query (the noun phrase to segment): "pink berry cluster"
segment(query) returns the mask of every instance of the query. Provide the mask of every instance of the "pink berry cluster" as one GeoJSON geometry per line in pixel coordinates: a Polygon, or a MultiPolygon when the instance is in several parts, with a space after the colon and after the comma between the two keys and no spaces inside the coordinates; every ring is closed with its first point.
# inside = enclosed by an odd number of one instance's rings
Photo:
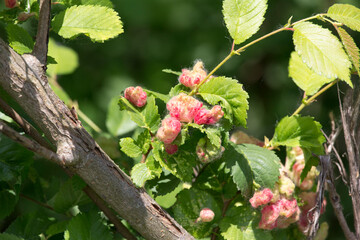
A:
{"type": "Polygon", "coordinates": [[[137,107],[142,107],[146,104],[147,100],[147,95],[145,91],[139,86],[135,87],[130,87],[125,89],[124,93],[124,97],[134,105],[137,107]]]}
{"type": "Polygon", "coordinates": [[[194,65],[192,70],[186,69],[182,69],[182,73],[179,78],[179,82],[188,87],[191,89],[193,89],[197,85],[207,76],[207,72],[205,71],[204,66],[202,61],[197,61],[194,65]]]}
{"type": "MultiPolygon", "coordinates": [[[[170,117],[166,118],[162,121],[161,126],[156,135],[157,138],[165,144],[165,151],[170,154],[174,154],[178,149],[177,145],[173,144],[172,143],[181,131],[181,124],[193,122],[200,125],[212,125],[218,122],[223,117],[224,113],[220,105],[215,105],[209,110],[203,107],[203,103],[195,98],[184,93],[180,93],[173,97],[167,102],[166,107],[169,112],[170,117]]],[[[179,81],[187,87],[192,88],[198,84],[205,78],[207,74],[201,61],[197,61],[192,70],[186,69],[182,69],[182,75],[179,77],[179,81]]]]}
{"type": "MultiPolygon", "coordinates": [[[[262,215],[259,224],[259,228],[263,229],[286,228],[291,224],[297,222],[299,229],[304,233],[307,231],[309,223],[311,222],[313,215],[310,210],[315,206],[317,193],[309,191],[313,186],[317,174],[315,168],[311,170],[303,181],[301,181],[300,176],[305,164],[303,152],[300,148],[293,148],[290,152],[286,160],[286,164],[280,169],[281,173],[279,179],[272,190],[268,188],[255,192],[253,196],[250,200],[250,204],[255,208],[262,207],[261,213],[262,215]],[[299,190],[298,198],[300,202],[295,199],[294,194],[296,186],[299,190]]],[[[322,212],[324,211],[326,203],[325,199],[322,208],[322,212]]]]}

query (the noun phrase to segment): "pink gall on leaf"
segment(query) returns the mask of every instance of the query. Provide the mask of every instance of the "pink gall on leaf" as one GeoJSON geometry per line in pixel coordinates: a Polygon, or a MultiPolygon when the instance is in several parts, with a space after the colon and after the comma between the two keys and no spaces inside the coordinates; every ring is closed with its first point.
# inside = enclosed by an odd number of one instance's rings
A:
{"type": "Polygon", "coordinates": [[[130,87],[125,89],[124,93],[124,97],[134,105],[138,107],[142,107],[146,104],[147,100],[147,96],[146,92],[140,87],[138,86],[136,87],[130,87]]]}
{"type": "Polygon", "coordinates": [[[251,199],[249,200],[252,206],[252,207],[256,208],[259,206],[264,205],[270,202],[273,197],[273,193],[272,192],[269,188],[266,188],[261,191],[255,192],[255,193],[251,199]]]}
{"type": "Polygon", "coordinates": [[[169,144],[173,142],[178,135],[181,130],[181,125],[180,121],[175,118],[171,117],[162,120],[162,125],[159,129],[156,135],[156,136],[158,139],[166,144],[169,144]]]}
{"type": "Polygon", "coordinates": [[[180,94],[172,98],[167,104],[167,109],[170,113],[171,116],[177,119],[182,122],[192,122],[194,118],[197,113],[201,108],[203,104],[199,101],[194,98],[183,93],[180,93],[180,94]]]}
{"type": "Polygon", "coordinates": [[[203,62],[199,61],[197,62],[196,62],[192,70],[186,69],[182,69],[182,73],[179,78],[179,82],[188,87],[191,89],[192,89],[202,81],[207,75],[203,65],[203,62]]]}

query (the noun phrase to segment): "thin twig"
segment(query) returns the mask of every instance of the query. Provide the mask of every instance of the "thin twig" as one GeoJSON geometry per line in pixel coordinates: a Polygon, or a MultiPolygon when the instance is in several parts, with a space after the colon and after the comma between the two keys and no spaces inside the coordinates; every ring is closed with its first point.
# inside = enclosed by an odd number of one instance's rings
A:
{"type": "Polygon", "coordinates": [[[20,192],[20,197],[21,197],[37,204],[52,211],[55,211],[54,208],[46,204],[32,198],[25,195],[21,193],[20,192]]]}
{"type": "Polygon", "coordinates": [[[40,8],[38,26],[35,45],[32,54],[34,56],[38,59],[43,66],[46,66],[47,59],[49,30],[50,22],[50,18],[51,0],[40,0],[40,8]]]}
{"type": "Polygon", "coordinates": [[[4,121],[0,120],[0,132],[2,133],[11,139],[20,144],[31,151],[39,155],[56,163],[61,165],[63,161],[59,158],[57,154],[50,150],[40,145],[39,143],[20,134],[7,125],[4,121]]]}
{"type": "Polygon", "coordinates": [[[28,121],[23,118],[11,107],[2,99],[0,97],[0,109],[2,109],[4,113],[13,119],[24,131],[24,132],[30,136],[37,142],[42,146],[50,150],[52,149],[50,145],[40,134],[28,121]]]}
{"type": "Polygon", "coordinates": [[[329,157],[329,161],[322,161],[321,159],[321,164],[323,165],[323,169],[326,169],[327,173],[327,184],[329,193],[330,201],[333,207],[336,216],[347,240],[356,240],[354,233],[350,230],[343,213],[342,211],[342,207],[340,199],[340,197],[337,192],[335,186],[334,181],[333,170],[331,164],[330,158],[329,157]]]}

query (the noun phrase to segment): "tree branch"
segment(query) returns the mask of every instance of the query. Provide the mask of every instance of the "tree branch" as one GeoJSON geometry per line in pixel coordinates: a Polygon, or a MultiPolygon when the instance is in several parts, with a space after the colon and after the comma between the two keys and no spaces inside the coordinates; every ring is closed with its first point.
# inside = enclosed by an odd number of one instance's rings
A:
{"type": "Polygon", "coordinates": [[[355,90],[349,89],[346,93],[344,99],[344,103],[342,107],[340,100],[340,108],[343,127],[345,142],[347,150],[347,156],[349,163],[349,169],[350,193],[353,205],[354,221],[356,236],[357,239],[360,239],[360,208],[359,210],[360,202],[360,184],[359,173],[360,175],[359,166],[359,150],[357,146],[358,144],[355,140],[360,138],[355,133],[358,126],[359,119],[354,118],[358,118],[360,105],[359,86],[355,86],[355,90]]]}
{"type": "Polygon", "coordinates": [[[144,189],[135,187],[128,176],[113,162],[86,131],[78,120],[73,117],[69,109],[55,94],[47,83],[43,70],[30,58],[21,57],[10,48],[0,39],[0,85],[24,110],[28,114],[49,140],[57,149],[58,162],[61,166],[60,158],[69,170],[78,175],[125,220],[146,239],[195,239],[187,232],[150,197],[144,189]]]}
{"type": "Polygon", "coordinates": [[[40,0],[40,8],[38,26],[35,45],[32,54],[34,56],[38,59],[43,66],[46,66],[47,61],[48,43],[48,37],[50,22],[50,18],[51,0],[40,0]]]}
{"type": "Polygon", "coordinates": [[[23,118],[12,108],[2,99],[0,97],[0,109],[2,109],[4,113],[13,119],[25,132],[27,134],[30,136],[37,142],[42,146],[50,150],[53,148],[50,145],[28,121],[23,118]]]}
{"type": "Polygon", "coordinates": [[[56,154],[50,150],[40,145],[36,142],[35,141],[24,136],[19,134],[19,133],[8,126],[7,125],[4,121],[0,120],[0,132],[11,139],[20,144],[31,151],[45,158],[57,163],[58,164],[62,162],[56,154]]]}
{"type": "Polygon", "coordinates": [[[129,240],[135,240],[138,239],[134,236],[132,234],[121,222],[118,218],[113,212],[110,208],[108,208],[105,202],[88,186],[86,186],[83,190],[89,197],[99,208],[105,215],[114,225],[118,232],[125,238],[129,240]]]}

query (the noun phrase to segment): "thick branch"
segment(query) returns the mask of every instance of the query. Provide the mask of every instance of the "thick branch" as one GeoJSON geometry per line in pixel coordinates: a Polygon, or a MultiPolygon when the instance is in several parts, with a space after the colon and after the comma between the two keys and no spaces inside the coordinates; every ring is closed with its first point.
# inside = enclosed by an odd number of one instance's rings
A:
{"type": "Polygon", "coordinates": [[[35,45],[33,51],[32,55],[34,55],[40,62],[43,66],[46,66],[47,59],[48,45],[48,37],[50,22],[50,16],[51,0],[40,0],[40,8],[38,26],[35,45]]]}
{"type": "Polygon", "coordinates": [[[360,208],[359,210],[360,202],[360,182],[359,173],[360,175],[359,166],[359,155],[358,142],[355,140],[360,138],[356,134],[356,130],[359,126],[358,125],[359,119],[355,119],[359,114],[360,103],[359,98],[359,90],[355,90],[349,89],[346,93],[343,106],[340,106],[343,127],[344,135],[347,151],[347,155],[349,163],[349,167],[350,175],[349,179],[350,183],[350,192],[353,206],[355,230],[357,239],[360,239],[360,208]]]}
{"type": "Polygon", "coordinates": [[[193,239],[193,237],[188,233],[161,208],[142,188],[138,189],[134,186],[129,178],[103,151],[81,125],[79,121],[73,117],[70,111],[51,89],[41,68],[40,63],[36,66],[34,59],[21,57],[11,49],[0,39],[0,85],[26,112],[47,137],[57,148],[57,155],[63,160],[66,167],[79,176],[126,221],[146,239],[193,239]]]}

